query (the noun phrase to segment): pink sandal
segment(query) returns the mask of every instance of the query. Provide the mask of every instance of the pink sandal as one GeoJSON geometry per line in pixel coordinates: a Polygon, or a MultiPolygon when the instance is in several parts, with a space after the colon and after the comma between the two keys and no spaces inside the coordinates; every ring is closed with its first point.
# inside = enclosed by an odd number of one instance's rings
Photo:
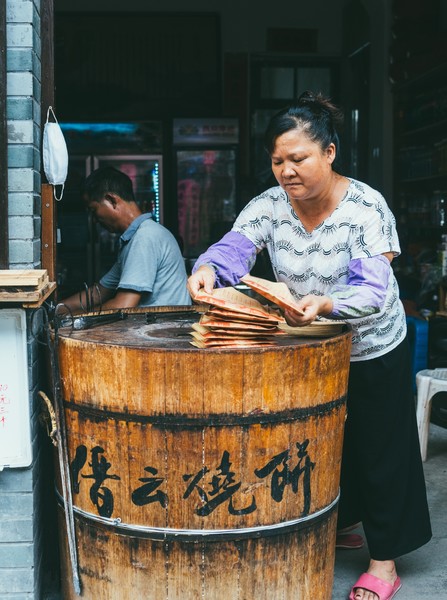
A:
{"type": "Polygon", "coordinates": [[[349,600],[355,600],[356,589],[361,588],[369,591],[377,595],[380,600],[391,600],[401,588],[401,581],[399,577],[397,577],[393,585],[376,577],[368,573],[363,573],[359,578],[352,588],[349,596],[349,600]]]}

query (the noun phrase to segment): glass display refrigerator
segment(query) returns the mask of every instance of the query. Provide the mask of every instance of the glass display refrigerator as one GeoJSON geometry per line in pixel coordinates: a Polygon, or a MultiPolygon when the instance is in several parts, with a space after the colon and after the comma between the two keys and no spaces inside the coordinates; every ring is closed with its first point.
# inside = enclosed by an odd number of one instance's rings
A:
{"type": "Polygon", "coordinates": [[[239,130],[237,119],[225,118],[189,119],[175,119],[173,125],[173,139],[175,178],[177,206],[178,231],[188,271],[199,255],[211,244],[219,239],[230,230],[235,218],[237,209],[237,190],[239,130]]]}
{"type": "Polygon", "coordinates": [[[84,283],[93,283],[93,269],[92,224],[87,212],[82,203],[80,192],[83,181],[91,171],[91,157],[83,155],[70,155],[68,173],[62,198],[56,205],[57,235],[56,258],[57,280],[57,296],[60,300],[80,290],[84,283]]]}
{"type": "Polygon", "coordinates": [[[152,218],[158,222],[163,222],[163,156],[159,143],[148,144],[138,132],[142,130],[142,124],[127,124],[61,123],[61,127],[66,139],[69,156],[68,174],[63,197],[56,207],[58,233],[57,258],[58,300],[70,295],[98,281],[114,262],[117,254],[119,234],[108,232],[93,220],[92,216],[84,207],[80,193],[84,179],[97,167],[112,166],[127,174],[132,181],[135,198],[142,211],[152,213],[152,218]],[[146,148],[155,146],[155,150],[147,152],[142,151],[146,148]],[[131,149],[141,149],[141,153],[131,153],[131,149]],[[86,154],[76,152],[89,150],[86,154]]]}

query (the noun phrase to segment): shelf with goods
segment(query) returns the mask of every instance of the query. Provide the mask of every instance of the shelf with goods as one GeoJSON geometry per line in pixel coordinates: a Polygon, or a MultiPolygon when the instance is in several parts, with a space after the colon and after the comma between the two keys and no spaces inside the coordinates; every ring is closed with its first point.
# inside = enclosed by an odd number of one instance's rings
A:
{"type": "Polygon", "coordinates": [[[447,62],[394,86],[395,128],[394,134],[395,146],[395,209],[398,229],[401,240],[403,255],[401,260],[402,266],[408,273],[418,276],[421,265],[433,264],[434,269],[438,267],[443,271],[440,263],[442,235],[447,234],[447,62]]]}
{"type": "Polygon", "coordinates": [[[394,180],[394,211],[403,255],[395,262],[400,286],[427,316],[444,309],[445,303],[444,283],[447,278],[447,171],[447,61],[433,68],[394,85],[394,147],[395,157],[394,180]]]}

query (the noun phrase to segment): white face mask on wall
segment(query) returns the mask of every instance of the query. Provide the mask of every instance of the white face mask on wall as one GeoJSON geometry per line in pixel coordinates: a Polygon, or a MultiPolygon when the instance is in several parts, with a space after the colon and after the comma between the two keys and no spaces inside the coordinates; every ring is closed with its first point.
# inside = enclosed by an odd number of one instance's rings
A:
{"type": "Polygon", "coordinates": [[[50,105],[47,112],[47,119],[44,128],[42,153],[43,151],[43,168],[48,181],[54,188],[54,193],[56,200],[61,200],[63,195],[65,183],[68,171],[68,152],[64,136],[55,116],[54,111],[50,105]],[[57,194],[56,186],[62,186],[59,198],[57,194]],[[55,122],[49,122],[50,110],[55,122]]]}

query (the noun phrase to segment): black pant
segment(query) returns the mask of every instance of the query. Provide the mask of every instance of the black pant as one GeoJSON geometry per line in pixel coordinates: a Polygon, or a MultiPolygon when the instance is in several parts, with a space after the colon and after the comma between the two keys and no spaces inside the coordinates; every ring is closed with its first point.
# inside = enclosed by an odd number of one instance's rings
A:
{"type": "Polygon", "coordinates": [[[415,410],[409,346],[405,339],[398,347],[383,356],[370,360],[351,363],[348,390],[348,415],[345,432],[341,476],[341,495],[339,507],[339,529],[362,520],[371,558],[378,560],[390,560],[416,549],[428,542],[432,535],[426,495],[425,481],[420,452],[415,410]]]}

